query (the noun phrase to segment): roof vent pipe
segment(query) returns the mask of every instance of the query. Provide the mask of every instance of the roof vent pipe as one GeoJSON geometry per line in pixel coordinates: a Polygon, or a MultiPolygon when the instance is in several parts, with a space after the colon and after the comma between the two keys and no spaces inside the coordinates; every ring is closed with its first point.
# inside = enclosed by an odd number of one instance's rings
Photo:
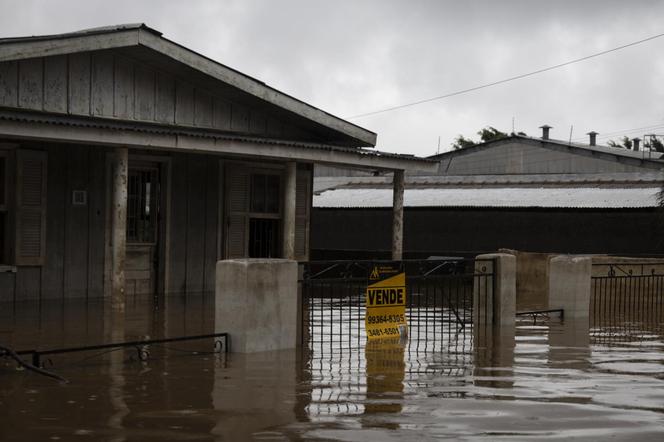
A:
{"type": "Polygon", "coordinates": [[[588,136],[589,134],[589,145],[592,146],[596,146],[596,137],[598,134],[597,132],[593,131],[592,131],[587,134],[588,136]]]}
{"type": "Polygon", "coordinates": [[[549,131],[552,127],[545,124],[545,125],[539,127],[542,129],[542,135],[541,139],[545,140],[549,140],[549,131]]]}
{"type": "Polygon", "coordinates": [[[635,151],[639,151],[640,149],[640,143],[641,139],[637,137],[632,139],[633,145],[633,150],[635,151]]]}

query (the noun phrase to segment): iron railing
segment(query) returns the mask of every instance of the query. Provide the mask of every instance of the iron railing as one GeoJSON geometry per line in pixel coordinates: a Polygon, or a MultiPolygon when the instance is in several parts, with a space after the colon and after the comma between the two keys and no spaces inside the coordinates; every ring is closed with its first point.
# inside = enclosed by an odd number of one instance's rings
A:
{"type": "Polygon", "coordinates": [[[640,262],[624,262],[620,263],[612,263],[592,264],[592,284],[590,308],[591,326],[601,326],[622,323],[660,323],[664,318],[664,263],[640,262]]]}
{"type": "MultiPolygon", "coordinates": [[[[216,333],[212,334],[173,337],[156,339],[149,339],[109,343],[103,344],[50,349],[46,350],[41,350],[33,349],[16,351],[15,354],[19,356],[31,356],[32,366],[41,367],[43,358],[47,356],[62,354],[88,352],[126,348],[134,348],[138,359],[144,361],[150,358],[150,346],[162,345],[170,343],[199,340],[214,339],[214,353],[228,352],[228,340],[229,338],[227,333],[216,333]]],[[[193,353],[201,353],[196,351],[187,351],[193,353]]],[[[52,360],[49,365],[53,365],[52,360]]]]}
{"type": "MultiPolygon", "coordinates": [[[[407,297],[406,306],[406,315],[409,326],[409,344],[405,351],[418,353],[443,351],[463,353],[469,352],[472,347],[473,287],[485,297],[494,290],[493,260],[480,261],[460,258],[442,258],[437,259],[401,261],[406,274],[407,297]]],[[[387,263],[391,261],[320,261],[303,263],[303,275],[300,281],[302,293],[302,346],[316,354],[341,354],[363,348],[366,342],[365,323],[365,295],[370,271],[374,265],[387,263]]],[[[487,300],[480,300],[482,307],[486,306],[487,300]]],[[[486,313],[490,309],[482,308],[486,313]]]]}

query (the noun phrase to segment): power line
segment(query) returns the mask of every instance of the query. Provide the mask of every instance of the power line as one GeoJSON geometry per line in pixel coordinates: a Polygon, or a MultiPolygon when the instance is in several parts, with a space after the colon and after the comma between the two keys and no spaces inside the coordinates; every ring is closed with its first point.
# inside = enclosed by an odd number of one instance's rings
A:
{"type": "MultiPolygon", "coordinates": [[[[657,129],[664,127],[663,123],[653,125],[640,127],[615,131],[604,133],[599,134],[596,139],[604,139],[613,137],[617,135],[624,135],[636,132],[657,129]]],[[[575,141],[585,140],[586,137],[577,137],[572,140],[575,141]]]]}
{"type": "Polygon", "coordinates": [[[355,119],[396,110],[443,99],[464,94],[486,88],[498,85],[532,76],[583,61],[604,55],[613,52],[641,44],[664,36],[664,32],[656,35],[652,36],[620,46],[593,54],[551,66],[497,81],[430,98],[390,107],[378,110],[346,117],[346,119],[355,119]]]}

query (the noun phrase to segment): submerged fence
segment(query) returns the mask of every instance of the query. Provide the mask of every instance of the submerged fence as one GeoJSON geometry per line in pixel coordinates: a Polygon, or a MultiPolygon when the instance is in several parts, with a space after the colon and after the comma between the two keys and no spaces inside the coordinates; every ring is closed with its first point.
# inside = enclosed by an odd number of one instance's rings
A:
{"type": "MultiPolygon", "coordinates": [[[[407,260],[402,262],[406,275],[407,296],[406,305],[406,315],[409,327],[409,343],[406,352],[420,352],[443,351],[463,353],[470,351],[472,347],[473,287],[482,298],[493,293],[494,278],[492,260],[484,262],[472,259],[447,259],[407,260]]],[[[365,295],[370,272],[374,265],[383,264],[388,261],[323,261],[305,263],[301,280],[302,300],[302,347],[318,355],[338,354],[363,348],[366,342],[365,321],[365,295]]],[[[485,306],[487,301],[480,301],[485,306]]]]}
{"type": "Polygon", "coordinates": [[[661,323],[664,319],[664,263],[640,262],[612,263],[592,264],[592,283],[590,305],[590,312],[591,326],[609,326],[613,324],[620,324],[624,326],[631,323],[661,323]]]}

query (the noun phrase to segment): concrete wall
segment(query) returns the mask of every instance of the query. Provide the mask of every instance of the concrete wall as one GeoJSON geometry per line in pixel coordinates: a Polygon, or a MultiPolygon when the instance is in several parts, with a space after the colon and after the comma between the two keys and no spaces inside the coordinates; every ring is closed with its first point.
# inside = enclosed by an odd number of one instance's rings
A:
{"type": "Polygon", "coordinates": [[[551,257],[549,264],[549,309],[564,309],[564,318],[588,318],[590,310],[591,282],[591,271],[592,259],[588,257],[564,255],[551,257]]]}
{"type": "Polygon", "coordinates": [[[547,309],[548,303],[549,260],[552,254],[523,252],[515,250],[502,249],[498,252],[513,254],[516,258],[516,301],[518,310],[530,310],[547,309]]]}
{"type": "Polygon", "coordinates": [[[296,347],[300,320],[297,315],[299,302],[298,295],[298,270],[296,261],[280,259],[239,259],[221,261],[217,263],[215,315],[215,329],[219,332],[228,332],[230,337],[230,352],[249,353],[273,350],[292,349],[296,347]]]}

